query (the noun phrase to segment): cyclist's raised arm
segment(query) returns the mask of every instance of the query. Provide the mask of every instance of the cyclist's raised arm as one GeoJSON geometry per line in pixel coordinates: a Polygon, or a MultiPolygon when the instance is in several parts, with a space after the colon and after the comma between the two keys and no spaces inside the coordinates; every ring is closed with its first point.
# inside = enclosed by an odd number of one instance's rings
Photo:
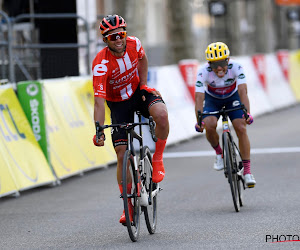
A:
{"type": "MultiPolygon", "coordinates": [[[[152,87],[147,86],[148,72],[148,61],[147,56],[145,53],[144,55],[140,60],[139,58],[137,69],[138,67],[138,72],[140,80],[140,89],[143,90],[144,90],[155,95],[156,96],[161,96],[161,94],[154,88],[150,88],[152,87]]],[[[145,100],[144,98],[143,96],[143,100],[145,100]]]]}

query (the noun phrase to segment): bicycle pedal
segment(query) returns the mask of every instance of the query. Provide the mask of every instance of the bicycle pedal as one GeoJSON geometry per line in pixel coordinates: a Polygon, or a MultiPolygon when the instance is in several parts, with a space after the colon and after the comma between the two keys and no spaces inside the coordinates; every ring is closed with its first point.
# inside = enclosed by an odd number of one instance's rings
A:
{"type": "Polygon", "coordinates": [[[123,194],[119,194],[121,195],[118,197],[123,199],[123,194]]]}

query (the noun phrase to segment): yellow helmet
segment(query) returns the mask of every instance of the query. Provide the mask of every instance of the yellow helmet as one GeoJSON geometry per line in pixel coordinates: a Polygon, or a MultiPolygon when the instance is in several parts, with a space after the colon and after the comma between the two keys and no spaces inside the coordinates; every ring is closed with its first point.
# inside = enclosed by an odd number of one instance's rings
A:
{"type": "Polygon", "coordinates": [[[205,52],[207,62],[208,61],[216,61],[225,59],[229,57],[230,53],[228,46],[225,43],[221,42],[217,42],[209,44],[205,52]]]}

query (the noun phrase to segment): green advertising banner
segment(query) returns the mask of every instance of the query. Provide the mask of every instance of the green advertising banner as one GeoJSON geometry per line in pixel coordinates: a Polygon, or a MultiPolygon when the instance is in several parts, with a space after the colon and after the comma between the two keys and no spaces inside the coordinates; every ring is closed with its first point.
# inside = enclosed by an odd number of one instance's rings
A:
{"type": "Polygon", "coordinates": [[[46,125],[45,121],[44,106],[43,97],[41,83],[36,81],[26,81],[17,83],[17,92],[18,98],[22,106],[28,120],[32,128],[35,137],[40,146],[48,162],[49,162],[48,144],[47,142],[46,125]]]}

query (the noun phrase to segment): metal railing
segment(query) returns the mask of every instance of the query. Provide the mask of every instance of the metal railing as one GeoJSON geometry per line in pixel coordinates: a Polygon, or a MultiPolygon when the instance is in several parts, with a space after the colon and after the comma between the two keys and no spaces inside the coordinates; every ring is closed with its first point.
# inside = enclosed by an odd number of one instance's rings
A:
{"type": "Polygon", "coordinates": [[[54,14],[23,14],[19,15],[14,18],[9,18],[5,12],[0,11],[0,18],[3,18],[4,22],[0,23],[0,65],[1,69],[0,74],[0,79],[8,78],[10,83],[15,83],[16,81],[15,65],[17,65],[24,76],[28,80],[33,80],[33,79],[25,65],[26,63],[20,57],[20,50],[31,50],[48,49],[79,48],[86,48],[86,56],[85,60],[87,69],[86,72],[90,72],[90,37],[88,23],[84,18],[76,14],[66,13],[54,14]],[[31,43],[19,44],[13,36],[13,32],[17,24],[23,21],[28,19],[32,20],[39,19],[72,19],[81,20],[85,29],[86,43],[42,43],[31,43]],[[7,75],[5,67],[8,67],[9,75],[7,75]],[[7,39],[5,39],[6,35],[5,32],[7,32],[7,39]]]}
{"type": "Polygon", "coordinates": [[[0,25],[0,58],[1,62],[0,64],[1,70],[1,74],[0,79],[3,79],[8,78],[8,82],[9,81],[13,83],[15,82],[15,73],[13,63],[13,58],[12,39],[12,28],[10,19],[6,13],[0,10],[0,15],[1,19],[6,23],[1,22],[0,25]],[[8,71],[9,73],[7,74],[5,69],[6,65],[6,62],[8,62],[8,71]],[[5,39],[4,31],[5,28],[7,31],[7,39],[5,39]],[[7,49],[7,54],[6,52],[7,49]]]}

